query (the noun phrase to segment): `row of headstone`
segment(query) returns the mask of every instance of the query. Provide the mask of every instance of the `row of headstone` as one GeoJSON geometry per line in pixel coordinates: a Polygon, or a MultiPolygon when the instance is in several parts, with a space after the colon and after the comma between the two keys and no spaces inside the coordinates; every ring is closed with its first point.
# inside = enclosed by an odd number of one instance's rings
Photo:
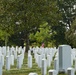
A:
{"type": "MultiPolygon", "coordinates": [[[[71,47],[68,45],[60,45],[58,49],[54,48],[36,48],[32,49],[32,50],[34,54],[35,61],[38,65],[39,68],[41,68],[41,71],[43,75],[46,75],[47,71],[47,67],[49,67],[51,63],[52,59],[55,54],[56,53],[56,55],[54,61],[54,69],[56,70],[56,74],[60,71],[65,71],[66,72],[68,67],[71,67],[72,65],[71,61],[72,62],[71,58],[73,58],[74,61],[76,59],[75,54],[75,52],[72,52],[71,54],[71,47]],[[56,52],[57,51],[57,54],[56,52]]],[[[6,64],[5,65],[7,66],[5,66],[7,70],[10,70],[10,66],[13,65],[14,65],[14,60],[17,59],[17,68],[20,69],[21,68],[23,63],[24,55],[25,50],[20,47],[18,52],[18,47],[14,48],[13,46],[12,49],[8,47],[6,53],[6,64]]],[[[31,50],[29,50],[28,53],[28,67],[31,68],[32,68],[32,59],[31,50]]],[[[5,55],[4,51],[0,50],[0,60],[3,67],[4,65],[4,58],[5,57],[4,53],[5,55]]],[[[1,50],[1,46],[0,48],[1,50]]],[[[73,51],[75,51],[74,49],[73,51]]]]}
{"type": "MultiPolygon", "coordinates": [[[[47,71],[47,66],[50,66],[50,60],[52,60],[52,58],[54,55],[56,51],[57,51],[56,56],[55,54],[54,65],[54,70],[52,70],[53,73],[50,73],[51,71],[49,71],[49,74],[50,75],[56,74],[55,75],[59,73],[57,72],[68,72],[68,75],[73,75],[74,74],[74,70],[71,68],[67,68],[70,67],[73,65],[73,60],[75,60],[75,67],[76,65],[76,59],[75,55],[76,57],[75,49],[72,49],[71,46],[67,45],[61,45],[57,48],[59,49],[55,49],[55,52],[52,48],[51,50],[47,48],[47,49],[42,48],[41,50],[40,48],[34,49],[36,48],[32,49],[32,50],[34,54],[34,59],[35,57],[36,63],[39,65],[37,66],[41,68],[41,71],[42,75],[46,75],[47,71]]],[[[31,54],[30,50],[28,53],[31,54]]]]}
{"type": "MultiPolygon", "coordinates": [[[[43,51],[43,48],[42,51],[41,51],[41,48],[39,53],[39,50],[37,51],[37,49],[32,50],[35,52],[33,52],[34,53],[34,56],[37,64],[37,63],[39,68],[41,68],[41,73],[42,73],[42,75],[46,75],[47,74],[47,66],[50,66],[50,62],[52,60],[51,58],[53,57],[51,55],[48,54],[49,55],[45,54],[45,52],[43,51]],[[41,54],[40,52],[42,52],[41,54]],[[46,57],[48,58],[46,59],[46,57]],[[47,56],[46,55],[47,55],[47,56]],[[50,57],[51,57],[51,58],[50,57]]],[[[30,50],[28,51],[28,63],[29,65],[28,65],[28,68],[30,65],[32,61],[31,59],[31,51],[30,50]],[[30,63],[29,62],[30,62],[30,63]]],[[[30,73],[29,75],[35,75],[30,73]]],[[[54,54],[55,52],[53,53],[54,54]]],[[[52,54],[52,53],[51,54],[52,54]]],[[[54,55],[53,56],[54,56],[54,55]]]]}
{"type": "MultiPolygon", "coordinates": [[[[52,49],[46,48],[48,49],[43,48],[39,48],[35,49],[36,48],[32,49],[32,50],[34,54],[35,61],[38,65],[39,68],[41,68],[41,73],[42,75],[46,75],[47,73],[47,67],[50,67],[52,60],[53,57],[57,50],[55,47],[55,49],[51,48],[52,49]]],[[[28,67],[31,68],[32,68],[32,59],[31,50],[29,50],[28,53],[28,67]]],[[[32,75],[31,73],[30,75],[32,75]]],[[[33,75],[34,75],[34,74],[33,73],[33,75]]]]}
{"type": "Polygon", "coordinates": [[[24,49],[26,48],[24,47],[25,48],[19,47],[20,48],[16,47],[16,48],[12,46],[11,48],[8,46],[6,51],[6,47],[4,46],[2,47],[0,47],[0,61],[2,64],[2,68],[4,65],[6,70],[10,70],[11,65],[14,65],[14,61],[16,58],[17,64],[17,68],[20,69],[22,64],[23,64],[24,55],[25,51],[24,49]],[[19,48],[19,52],[18,50],[19,48]]]}
{"type": "MultiPolygon", "coordinates": [[[[70,68],[67,68],[66,74],[69,75],[74,75],[75,73],[74,69],[72,67],[68,67],[70,68]]],[[[51,70],[48,71],[49,75],[57,75],[57,73],[55,69],[51,70]]]]}
{"type": "Polygon", "coordinates": [[[35,62],[39,65],[37,66],[41,68],[41,63],[42,59],[45,59],[43,58],[47,59],[47,66],[49,67],[51,63],[53,57],[56,51],[56,49],[50,48],[52,49],[46,48],[47,49],[43,48],[40,48],[42,49],[38,48],[33,50],[34,54],[35,62]]]}
{"type": "Polygon", "coordinates": [[[12,54],[16,56],[16,58],[18,57],[15,55],[18,55],[14,53],[16,53],[20,54],[21,53],[24,51],[25,53],[25,46],[23,49],[20,45],[20,47],[16,46],[17,47],[12,46],[12,47],[7,46],[9,47],[4,46],[2,47],[0,47],[0,54],[3,54],[4,56],[8,55],[12,55],[12,54]]]}
{"type": "MultiPolygon", "coordinates": [[[[67,70],[66,74],[69,75],[74,75],[75,73],[74,69],[70,67],[71,68],[67,68],[67,70]]],[[[48,71],[48,75],[57,75],[56,70],[54,69],[52,69],[48,71]]],[[[39,75],[37,73],[33,72],[32,72],[27,75],[39,75]]],[[[46,75],[44,71],[42,74],[42,75],[46,75]]]]}

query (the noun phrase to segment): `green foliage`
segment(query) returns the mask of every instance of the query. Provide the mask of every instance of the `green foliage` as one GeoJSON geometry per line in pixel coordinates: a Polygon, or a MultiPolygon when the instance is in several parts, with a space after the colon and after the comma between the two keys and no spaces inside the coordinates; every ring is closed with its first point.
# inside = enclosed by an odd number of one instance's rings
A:
{"type": "Polygon", "coordinates": [[[58,23],[60,24],[56,26],[52,26],[52,34],[51,39],[56,47],[57,47],[62,44],[65,44],[66,42],[65,36],[66,28],[65,30],[65,25],[62,24],[62,23],[58,23]]]}
{"type": "Polygon", "coordinates": [[[68,42],[71,46],[76,48],[76,19],[75,19],[71,26],[71,27],[66,33],[66,38],[68,42]]]}
{"type": "Polygon", "coordinates": [[[22,0],[24,1],[20,0],[15,0],[17,1],[13,0],[15,1],[8,0],[6,1],[2,0],[3,7],[4,13],[2,13],[1,18],[2,16],[2,21],[0,22],[5,23],[5,27],[6,25],[8,29],[10,25],[11,28],[12,24],[16,30],[16,27],[18,32],[18,29],[20,33],[20,31],[24,31],[25,30],[27,32],[31,32],[35,30],[36,28],[37,30],[37,26],[38,28],[40,24],[44,21],[48,21],[49,20],[53,22],[53,21],[57,21],[55,20],[52,21],[52,18],[56,19],[54,18],[58,17],[53,15],[57,14],[57,9],[55,1],[51,2],[53,1],[45,1],[47,0],[43,1],[44,0],[36,1],[31,1],[27,0],[27,1],[22,0]],[[19,25],[16,25],[17,24],[19,25]]]}
{"type": "Polygon", "coordinates": [[[32,34],[34,33],[30,34],[30,39],[32,42],[36,42],[36,43],[39,47],[43,41],[45,44],[45,46],[48,46],[48,42],[49,42],[51,36],[50,31],[50,29],[47,22],[45,22],[41,25],[40,26],[39,31],[36,32],[36,34],[32,34]]]}
{"type": "Polygon", "coordinates": [[[62,19],[63,23],[67,26],[65,27],[70,27],[72,22],[73,22],[73,21],[75,17],[76,11],[74,7],[75,4],[76,6],[76,0],[57,0],[58,2],[58,6],[60,10],[58,10],[62,13],[63,21],[62,19]]]}
{"type": "MultiPolygon", "coordinates": [[[[58,23],[58,24],[51,26],[52,31],[53,35],[51,36],[51,40],[53,40],[53,42],[56,46],[57,48],[58,46],[58,45],[62,44],[66,44],[67,42],[67,41],[65,37],[65,34],[68,27],[69,29],[72,23],[75,18],[75,15],[76,11],[75,13],[76,9],[75,11],[74,6],[76,2],[76,0],[57,0],[57,5],[59,9],[59,13],[61,13],[61,17],[62,17],[58,23]]],[[[68,44],[69,44],[69,43],[68,42],[68,44]]]]}
{"type": "Polygon", "coordinates": [[[14,45],[17,46],[15,45],[22,46],[23,48],[24,42],[24,37],[22,32],[18,33],[16,33],[10,36],[9,39],[10,43],[9,41],[8,45],[14,45]]]}
{"type": "Polygon", "coordinates": [[[37,44],[38,45],[40,45],[43,41],[45,44],[45,46],[55,45],[58,46],[59,44],[63,44],[65,39],[65,35],[64,34],[65,30],[65,26],[64,25],[59,23],[60,19],[61,21],[63,16],[62,10],[61,12],[59,11],[63,9],[62,8],[60,4],[62,4],[61,0],[58,8],[57,3],[57,1],[49,0],[37,0],[35,1],[31,0],[33,1],[28,0],[24,1],[26,0],[10,0],[4,1],[6,0],[1,0],[0,3],[1,4],[0,9],[1,9],[0,16],[0,29],[4,32],[6,32],[8,39],[9,42],[12,42],[9,44],[14,44],[14,42],[19,45],[16,41],[17,37],[18,39],[17,41],[21,43],[20,45],[26,42],[26,50],[28,45],[29,47],[29,36],[30,38],[30,43],[33,42],[37,44]],[[10,37],[8,36],[9,34],[10,36],[10,37]],[[52,42],[51,43],[51,44],[48,43],[52,42]],[[16,37],[14,36],[17,35],[16,37]],[[20,33],[22,34],[19,34],[20,33]],[[20,41],[21,40],[23,41],[20,41]]]}
{"type": "Polygon", "coordinates": [[[0,40],[4,40],[5,38],[6,32],[5,32],[1,30],[0,31],[0,40]]]}
{"type": "MultiPolygon", "coordinates": [[[[35,34],[35,38],[38,43],[40,43],[44,41],[46,43],[47,43],[46,40],[47,42],[50,37],[49,32],[49,27],[56,25],[57,25],[60,19],[61,18],[59,13],[58,12],[57,2],[56,1],[48,0],[50,1],[44,0],[45,1],[41,0],[34,1],[32,0],[33,1],[28,0],[24,1],[26,0],[10,0],[4,1],[6,0],[2,0],[0,1],[1,3],[1,7],[0,9],[2,9],[0,13],[1,13],[0,18],[1,16],[0,21],[2,22],[0,22],[1,24],[0,25],[2,30],[3,30],[9,34],[11,36],[21,33],[22,35],[23,37],[24,35],[23,39],[25,39],[24,42],[26,39],[26,46],[30,45],[29,44],[29,36],[32,32],[33,33],[35,34]],[[42,27],[46,26],[42,24],[46,23],[49,25],[43,29],[42,27]],[[36,33],[36,31],[37,31],[39,30],[41,31],[36,33]],[[46,37],[45,35],[46,33],[46,37]]],[[[8,37],[9,39],[9,36],[8,37]]]]}

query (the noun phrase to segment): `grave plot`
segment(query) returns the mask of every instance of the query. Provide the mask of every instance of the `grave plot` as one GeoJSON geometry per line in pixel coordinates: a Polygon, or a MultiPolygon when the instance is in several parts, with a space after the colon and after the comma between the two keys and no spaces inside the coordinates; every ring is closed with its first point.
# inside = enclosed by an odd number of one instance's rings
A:
{"type": "Polygon", "coordinates": [[[76,62],[72,62],[75,61],[76,61],[75,58],[76,60],[75,53],[75,49],[71,49],[71,47],[67,45],[61,45],[57,48],[59,49],[53,48],[39,48],[37,47],[29,50],[27,54],[24,49],[26,48],[21,49],[23,48],[16,46],[18,47],[13,47],[9,48],[9,46],[7,51],[2,51],[3,48],[1,48],[0,53],[0,60],[2,60],[1,64],[0,65],[1,66],[0,69],[1,72],[0,73],[3,75],[62,75],[62,73],[61,74],[58,72],[62,71],[66,71],[65,72],[63,75],[71,75],[75,73],[75,67],[76,63],[75,65],[76,62]],[[74,65],[74,69],[73,67],[74,65]]]}
{"type": "Polygon", "coordinates": [[[3,68],[3,75],[11,75],[11,74],[15,75],[19,74],[17,75],[27,75],[31,73],[31,72],[34,73],[38,74],[39,75],[44,74],[48,75],[48,70],[51,69],[52,60],[56,51],[56,49],[50,48],[45,48],[45,50],[40,48],[39,47],[37,51],[37,47],[36,49],[35,47],[32,53],[29,49],[28,54],[23,52],[25,51],[23,49],[21,50],[20,51],[21,47],[20,46],[20,50],[18,47],[15,47],[17,48],[11,47],[11,49],[9,48],[7,48],[11,50],[9,50],[7,51],[5,57],[6,57],[4,60],[5,60],[3,68]],[[10,64],[8,66],[7,62],[8,63],[10,64]],[[6,69],[6,65],[7,63],[7,68],[6,69]],[[7,60],[5,59],[7,58],[9,60],[7,60]]]}

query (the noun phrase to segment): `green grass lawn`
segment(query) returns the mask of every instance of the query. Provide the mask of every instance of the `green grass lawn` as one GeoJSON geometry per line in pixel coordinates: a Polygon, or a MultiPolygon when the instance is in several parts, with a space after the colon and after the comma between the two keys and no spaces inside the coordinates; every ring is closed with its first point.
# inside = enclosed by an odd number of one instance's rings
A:
{"type": "MultiPolygon", "coordinates": [[[[33,59],[33,63],[32,68],[28,68],[27,63],[27,54],[26,52],[25,56],[22,67],[21,69],[17,69],[16,65],[17,67],[17,60],[15,60],[15,62],[14,66],[11,66],[11,68],[8,72],[5,68],[4,66],[3,69],[3,74],[1,75],[27,75],[31,72],[35,72],[39,75],[43,75],[41,73],[41,69],[39,68],[38,67],[36,63],[35,64],[35,60],[33,55],[32,53],[33,59]]],[[[47,75],[48,75],[48,71],[51,69],[53,69],[53,65],[54,63],[53,60],[51,65],[47,70],[47,75]]],[[[58,75],[67,75],[62,73],[61,73],[58,75]]]]}

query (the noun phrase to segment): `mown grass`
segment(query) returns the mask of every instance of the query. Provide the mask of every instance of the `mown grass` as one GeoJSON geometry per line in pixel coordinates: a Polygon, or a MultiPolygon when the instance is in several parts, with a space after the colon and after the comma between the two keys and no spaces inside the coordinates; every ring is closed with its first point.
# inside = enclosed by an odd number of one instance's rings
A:
{"type": "MultiPolygon", "coordinates": [[[[3,74],[1,75],[27,75],[31,72],[35,72],[39,75],[43,75],[41,73],[41,69],[39,68],[38,67],[36,63],[35,64],[35,60],[32,52],[33,59],[33,63],[32,68],[28,68],[27,63],[27,54],[26,52],[25,56],[22,67],[21,69],[17,69],[17,60],[15,60],[15,62],[14,66],[11,66],[11,68],[8,72],[5,68],[4,66],[3,69],[3,74]]],[[[53,69],[54,61],[52,61],[51,65],[48,69],[47,67],[47,75],[48,75],[48,71],[51,69],[53,69]]],[[[61,74],[57,74],[60,75],[65,75],[67,74],[59,73],[61,74]]]]}

